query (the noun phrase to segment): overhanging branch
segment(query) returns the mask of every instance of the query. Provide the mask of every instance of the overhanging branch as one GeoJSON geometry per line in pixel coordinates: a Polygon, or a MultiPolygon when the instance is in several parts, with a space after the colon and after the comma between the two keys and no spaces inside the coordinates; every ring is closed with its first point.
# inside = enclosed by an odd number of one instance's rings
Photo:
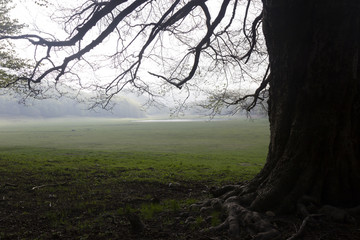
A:
{"type": "Polygon", "coordinates": [[[240,98],[235,101],[231,102],[223,101],[228,105],[237,105],[242,102],[248,99],[249,98],[253,98],[252,102],[246,107],[246,110],[249,111],[253,109],[257,104],[258,100],[265,100],[261,98],[260,97],[260,93],[266,88],[269,83],[271,79],[269,75],[270,67],[270,65],[268,65],[266,72],[260,85],[255,91],[253,94],[246,95],[240,98]]]}

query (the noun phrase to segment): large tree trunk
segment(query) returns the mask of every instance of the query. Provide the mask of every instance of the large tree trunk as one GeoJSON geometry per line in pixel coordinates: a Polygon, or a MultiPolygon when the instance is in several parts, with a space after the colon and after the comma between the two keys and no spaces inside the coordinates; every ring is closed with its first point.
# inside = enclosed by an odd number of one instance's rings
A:
{"type": "Polygon", "coordinates": [[[358,205],[360,201],[360,63],[359,55],[360,43],[360,2],[356,0],[331,1],[327,0],[313,1],[277,1],[263,0],[264,6],[263,26],[269,54],[271,68],[269,111],[271,138],[266,166],[252,182],[252,186],[256,186],[256,196],[250,207],[258,211],[272,210],[279,212],[293,211],[298,200],[305,196],[310,196],[320,203],[346,207],[358,205]]]}

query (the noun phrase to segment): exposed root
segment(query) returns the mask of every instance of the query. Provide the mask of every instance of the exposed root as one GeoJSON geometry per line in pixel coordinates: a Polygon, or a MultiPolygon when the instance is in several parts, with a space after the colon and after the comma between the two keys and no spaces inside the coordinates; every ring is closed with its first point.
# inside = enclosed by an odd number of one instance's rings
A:
{"type": "Polygon", "coordinates": [[[202,214],[208,214],[215,210],[216,211],[220,211],[224,213],[226,217],[222,223],[216,226],[207,229],[207,231],[222,231],[227,229],[232,239],[239,239],[242,229],[245,230],[257,240],[266,240],[275,239],[280,236],[279,232],[270,222],[266,220],[264,216],[257,212],[249,210],[246,206],[250,205],[256,195],[256,192],[252,192],[245,183],[244,185],[231,185],[216,189],[211,189],[211,192],[215,198],[209,200],[201,204],[196,204],[191,206],[193,209],[198,208],[202,214]]]}
{"type": "Polygon", "coordinates": [[[286,240],[291,240],[300,239],[304,233],[307,225],[310,221],[315,220],[316,217],[326,217],[332,221],[336,222],[345,223],[355,223],[356,221],[353,216],[360,214],[360,206],[354,208],[348,209],[343,209],[328,205],[325,205],[320,208],[317,208],[314,206],[317,204],[316,199],[306,196],[299,200],[297,205],[298,209],[298,213],[303,216],[306,216],[301,225],[298,231],[286,240]],[[315,212],[315,208],[317,213],[315,214],[310,214],[310,212],[315,212]]]}
{"type": "Polygon", "coordinates": [[[249,184],[245,183],[241,185],[228,185],[217,189],[213,188],[209,192],[216,198],[218,198],[225,202],[231,201],[236,201],[243,205],[247,206],[250,205],[256,196],[256,189],[249,188],[249,184]]]}
{"type": "MultiPolygon", "coordinates": [[[[238,203],[238,196],[233,196],[228,198],[225,202],[220,198],[216,198],[209,200],[204,203],[200,209],[200,213],[209,213],[214,210],[221,211],[225,212],[227,216],[223,222],[217,226],[209,228],[207,231],[222,231],[228,229],[229,234],[232,239],[237,239],[240,237],[241,229],[245,229],[257,240],[265,240],[276,239],[280,234],[271,223],[264,218],[260,213],[252,211],[244,207],[238,203]]],[[[231,192],[234,192],[234,189],[231,189],[231,192]]],[[[195,206],[199,208],[201,206],[197,205],[195,206]]],[[[226,194],[228,196],[230,195],[226,194]]]]}
{"type": "Polygon", "coordinates": [[[321,213],[329,218],[333,221],[343,223],[353,223],[355,222],[355,218],[347,211],[349,210],[337,208],[333,206],[328,205],[324,205],[319,211],[319,213],[321,213]]]}
{"type": "Polygon", "coordinates": [[[317,199],[314,198],[309,196],[304,196],[298,200],[297,207],[298,214],[305,218],[311,214],[313,214],[317,212],[319,207],[318,208],[319,204],[317,200],[317,199]]]}
{"type": "Polygon", "coordinates": [[[228,186],[224,186],[220,188],[217,188],[213,187],[210,189],[210,193],[216,198],[222,196],[227,193],[232,191],[239,187],[238,185],[226,185],[228,186]]]}
{"type": "Polygon", "coordinates": [[[230,235],[234,238],[237,238],[240,234],[240,226],[246,228],[253,236],[254,234],[254,239],[260,240],[273,239],[279,236],[279,233],[270,222],[264,219],[259,213],[249,210],[234,202],[225,205],[228,211],[228,215],[229,231],[230,235]]]}
{"type": "Polygon", "coordinates": [[[190,210],[198,210],[202,213],[205,214],[210,212],[214,210],[222,210],[222,202],[221,200],[217,198],[212,198],[214,199],[210,199],[202,203],[197,203],[193,204],[190,206],[190,210]]]}
{"type": "MultiPolygon", "coordinates": [[[[212,189],[211,193],[216,197],[201,204],[195,204],[190,207],[195,208],[202,214],[210,214],[214,211],[222,212],[224,218],[222,223],[205,231],[215,232],[228,230],[229,234],[232,239],[239,239],[241,235],[241,231],[246,230],[256,240],[272,240],[280,238],[280,233],[272,223],[268,220],[277,215],[269,208],[265,215],[248,208],[257,196],[257,190],[253,191],[245,185],[231,185],[218,189],[212,189]]],[[[360,206],[349,209],[342,209],[327,205],[321,207],[318,199],[310,196],[302,196],[296,205],[298,214],[304,218],[297,232],[286,240],[301,239],[310,223],[316,222],[318,217],[325,217],[335,222],[354,223],[356,219],[352,216],[360,215],[360,206]]]]}
{"type": "Polygon", "coordinates": [[[52,187],[65,185],[68,183],[66,182],[62,183],[52,184],[46,184],[32,187],[31,190],[34,190],[39,189],[45,187],[52,187]]]}
{"type": "Polygon", "coordinates": [[[294,240],[299,239],[303,235],[305,231],[305,227],[306,227],[308,222],[313,218],[315,217],[324,216],[321,214],[311,214],[313,215],[308,215],[303,221],[298,231],[289,238],[286,240],[294,240]]]}

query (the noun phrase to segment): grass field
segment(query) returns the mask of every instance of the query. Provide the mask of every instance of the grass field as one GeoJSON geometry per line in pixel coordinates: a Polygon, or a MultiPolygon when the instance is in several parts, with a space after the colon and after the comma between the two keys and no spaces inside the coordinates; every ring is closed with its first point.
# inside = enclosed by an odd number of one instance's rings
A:
{"type": "Polygon", "coordinates": [[[159,181],[164,181],[159,177],[165,174],[178,173],[178,177],[190,179],[202,177],[214,179],[211,173],[217,172],[228,173],[224,178],[215,180],[230,180],[234,175],[244,179],[251,177],[264,164],[268,142],[268,125],[266,120],[258,120],[254,121],[246,120],[177,122],[138,122],[131,120],[107,119],[59,119],[47,121],[33,121],[1,122],[0,127],[0,156],[7,160],[5,166],[3,160],[1,166],[7,170],[11,161],[18,171],[23,168],[55,170],[54,169],[86,168],[93,165],[108,169],[123,168],[147,169],[151,167],[162,174],[155,173],[159,181]]]}
{"type": "Polygon", "coordinates": [[[268,122],[264,120],[248,120],[176,122],[139,122],[131,120],[107,119],[56,119],[48,121],[0,121],[0,239],[53,239],[57,238],[76,239],[169,239],[182,232],[186,235],[202,222],[202,219],[196,219],[195,225],[188,226],[174,213],[191,203],[208,196],[210,186],[249,179],[261,169],[265,160],[269,138],[268,122]],[[131,231],[126,217],[129,212],[136,212],[150,228],[140,237],[131,231]],[[154,198],[160,200],[153,203],[154,198]]]}

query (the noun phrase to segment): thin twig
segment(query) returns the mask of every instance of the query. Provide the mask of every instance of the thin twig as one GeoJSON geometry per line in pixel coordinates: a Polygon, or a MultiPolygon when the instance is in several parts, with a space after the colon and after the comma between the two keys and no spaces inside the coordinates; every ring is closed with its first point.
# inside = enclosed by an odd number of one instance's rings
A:
{"type": "Polygon", "coordinates": [[[39,189],[45,187],[59,186],[67,184],[67,182],[63,182],[65,183],[51,184],[47,184],[36,186],[35,186],[30,190],[34,190],[39,189]]]}

